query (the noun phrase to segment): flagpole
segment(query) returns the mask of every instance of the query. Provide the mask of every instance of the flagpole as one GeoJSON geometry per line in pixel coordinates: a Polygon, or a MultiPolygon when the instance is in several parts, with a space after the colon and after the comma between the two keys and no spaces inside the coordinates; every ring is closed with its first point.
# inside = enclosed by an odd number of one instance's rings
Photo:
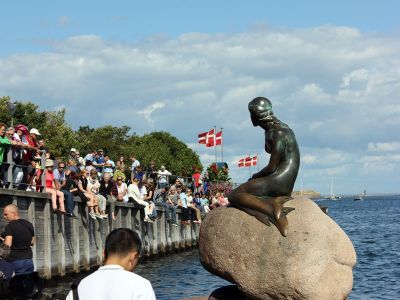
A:
{"type": "Polygon", "coordinates": [[[217,152],[216,137],[216,126],[214,126],[214,141],[215,155],[215,161],[217,164],[217,152]]]}
{"type": "Polygon", "coordinates": [[[259,165],[258,152],[257,154],[257,159],[258,173],[260,170],[259,165]]]}
{"type": "Polygon", "coordinates": [[[224,162],[223,149],[223,141],[224,143],[223,136],[223,129],[221,126],[221,157],[222,155],[221,161],[224,162]]]}

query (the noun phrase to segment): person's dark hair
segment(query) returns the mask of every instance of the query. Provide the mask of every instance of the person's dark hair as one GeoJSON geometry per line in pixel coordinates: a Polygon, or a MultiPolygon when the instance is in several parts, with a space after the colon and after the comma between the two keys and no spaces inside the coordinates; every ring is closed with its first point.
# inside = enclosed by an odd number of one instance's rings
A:
{"type": "Polygon", "coordinates": [[[196,192],[195,194],[196,198],[197,196],[200,197],[200,193],[196,192]]]}
{"type": "Polygon", "coordinates": [[[69,175],[72,180],[75,180],[79,178],[79,174],[74,171],[71,170],[70,173],[70,175],[69,175]]]}
{"type": "Polygon", "coordinates": [[[119,228],[110,232],[106,239],[105,244],[105,251],[104,249],[105,257],[106,261],[108,257],[113,255],[122,256],[122,257],[127,255],[131,252],[136,251],[140,253],[142,245],[141,240],[138,234],[132,230],[128,228],[119,228]]]}

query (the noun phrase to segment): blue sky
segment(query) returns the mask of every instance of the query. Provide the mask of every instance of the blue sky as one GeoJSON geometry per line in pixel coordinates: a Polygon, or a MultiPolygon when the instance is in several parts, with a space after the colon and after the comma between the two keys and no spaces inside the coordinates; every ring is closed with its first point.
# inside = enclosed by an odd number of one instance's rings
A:
{"type": "Polygon", "coordinates": [[[231,167],[232,178],[236,181],[246,180],[249,170],[235,168],[235,162],[244,155],[259,153],[263,166],[269,159],[263,151],[263,132],[251,126],[246,107],[251,98],[262,95],[270,98],[276,115],[294,129],[301,148],[302,162],[300,173],[304,187],[329,193],[331,177],[335,177],[335,192],[340,193],[358,193],[365,189],[370,192],[400,192],[400,141],[398,133],[400,128],[400,59],[398,1],[115,1],[29,1],[4,1],[1,6],[0,31],[0,95],[9,95],[15,100],[36,102],[43,109],[67,108],[67,121],[75,128],[81,125],[127,124],[140,134],[153,130],[168,130],[199,152],[204,165],[213,160],[215,151],[196,145],[196,135],[216,125],[225,129],[224,157],[231,167]]]}

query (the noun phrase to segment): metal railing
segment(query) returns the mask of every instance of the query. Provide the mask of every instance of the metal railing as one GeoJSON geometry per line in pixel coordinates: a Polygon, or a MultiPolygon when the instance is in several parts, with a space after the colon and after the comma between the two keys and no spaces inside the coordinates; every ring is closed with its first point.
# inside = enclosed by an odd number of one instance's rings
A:
{"type": "Polygon", "coordinates": [[[25,190],[30,187],[34,187],[36,191],[45,192],[45,162],[46,160],[45,153],[42,151],[40,159],[40,167],[30,165],[25,163],[21,164],[15,163],[13,157],[13,150],[18,149],[15,147],[9,147],[6,151],[6,156],[7,160],[2,162],[0,170],[1,170],[0,179],[2,183],[2,188],[12,189],[16,189],[25,190]],[[30,178],[28,172],[29,168],[40,170],[40,178],[36,181],[34,177],[30,178]],[[31,182],[27,181],[31,179],[31,182]]]}

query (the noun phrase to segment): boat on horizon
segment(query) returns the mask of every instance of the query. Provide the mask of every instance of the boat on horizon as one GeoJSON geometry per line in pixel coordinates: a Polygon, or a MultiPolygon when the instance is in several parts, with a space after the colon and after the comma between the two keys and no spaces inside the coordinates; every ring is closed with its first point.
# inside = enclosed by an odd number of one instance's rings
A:
{"type": "Polygon", "coordinates": [[[342,198],[339,196],[334,194],[333,187],[333,185],[334,181],[332,176],[331,181],[331,190],[330,195],[325,197],[325,199],[332,200],[339,200],[342,198]]]}
{"type": "Polygon", "coordinates": [[[364,188],[363,195],[355,195],[354,197],[354,201],[357,201],[364,200],[364,198],[362,198],[367,196],[366,190],[364,188]]]}

